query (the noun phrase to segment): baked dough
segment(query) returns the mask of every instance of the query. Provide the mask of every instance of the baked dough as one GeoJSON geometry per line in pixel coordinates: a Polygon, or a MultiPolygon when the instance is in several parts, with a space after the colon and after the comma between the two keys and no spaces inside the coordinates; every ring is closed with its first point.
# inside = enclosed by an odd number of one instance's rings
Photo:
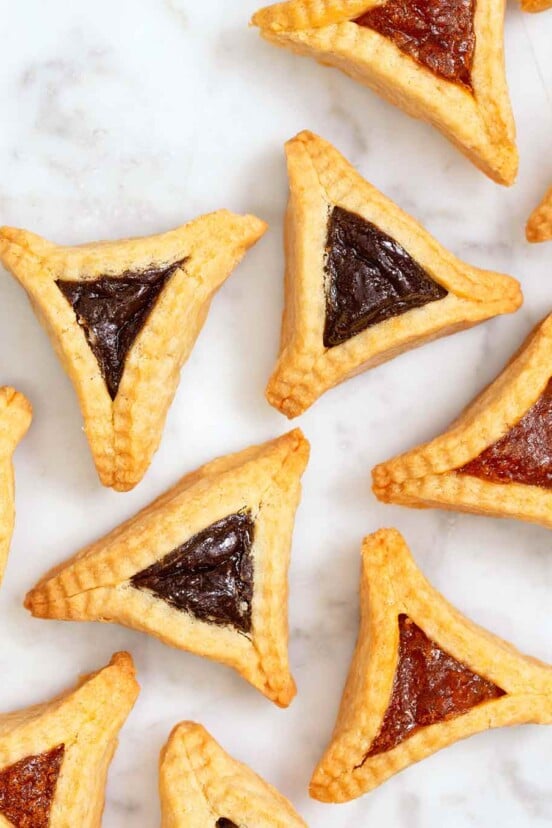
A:
{"type": "Polygon", "coordinates": [[[357,25],[354,21],[371,9],[384,4],[376,0],[291,0],[267,7],[254,15],[252,23],[260,28],[261,35],[271,43],[314,58],[321,63],[338,68],[356,80],[380,94],[412,116],[429,122],[438,129],[477,166],[497,183],[511,186],[517,174],[518,154],[515,142],[515,129],[505,75],[503,38],[504,0],[477,0],[473,22],[475,45],[471,73],[471,89],[441,77],[403,51],[389,38],[372,29],[357,25]]]}
{"type": "Polygon", "coordinates": [[[548,9],[552,8],[552,0],[521,0],[521,5],[522,9],[526,12],[533,13],[544,11],[548,9]]]}
{"type": "Polygon", "coordinates": [[[300,478],[308,461],[309,445],[298,429],[273,441],[211,462],[183,478],[177,485],[131,519],[45,576],[26,598],[26,607],[37,617],[58,619],[113,621],[147,632],[174,646],[228,664],[275,703],[287,707],[297,691],[288,664],[287,575],[295,511],[300,498],[300,478]],[[228,606],[226,585],[240,587],[240,578],[230,577],[223,585],[221,602],[212,602],[212,593],[217,591],[217,572],[224,572],[224,559],[219,550],[197,575],[193,560],[205,547],[207,533],[215,537],[215,527],[231,517],[251,520],[250,533],[253,542],[232,571],[251,573],[250,592],[246,583],[234,606],[228,606]],[[202,611],[202,601],[209,601],[208,610],[202,611]],[[234,618],[245,603],[245,613],[234,618]]]}
{"type": "MultiPolygon", "coordinates": [[[[372,790],[397,772],[459,740],[492,727],[530,723],[552,724],[552,668],[532,658],[521,655],[510,645],[466,619],[431,586],[417,567],[401,535],[394,529],[384,529],[366,538],[362,547],[361,620],[359,636],[332,739],[312,778],[311,796],[325,802],[346,802],[372,790]],[[441,651],[439,661],[445,658],[458,662],[476,678],[500,689],[500,693],[458,715],[450,712],[444,719],[424,727],[415,727],[394,748],[374,753],[373,745],[379,737],[394,692],[399,658],[399,618],[406,615],[441,651]]],[[[448,702],[444,694],[440,700],[445,706],[448,702]]]]}
{"type": "MultiPolygon", "coordinates": [[[[546,193],[543,199],[529,217],[526,228],[526,237],[529,242],[534,243],[552,240],[552,186],[546,193]]],[[[530,10],[538,11],[539,9],[534,8],[530,10]]]]}
{"type": "Polygon", "coordinates": [[[162,810],[162,828],[228,828],[232,825],[256,828],[306,828],[306,824],[282,795],[245,765],[229,756],[201,725],[184,721],[175,728],[161,754],[160,771],[160,791],[162,810]]]}
{"type": "MultiPolygon", "coordinates": [[[[541,524],[552,529],[552,488],[520,482],[519,476],[500,482],[468,473],[461,470],[510,434],[545,393],[552,374],[552,314],[535,329],[499,377],[475,399],[445,433],[428,442],[378,466],[373,471],[373,490],[381,501],[421,508],[433,507],[501,517],[510,517],[541,524]]],[[[547,451],[542,435],[534,447],[528,446],[529,456],[537,450],[547,451]]],[[[543,470],[551,464],[544,457],[543,470]]]]}
{"type": "Polygon", "coordinates": [[[0,229],[0,260],[24,287],[76,389],[84,420],[84,427],[102,484],[120,491],[130,490],[142,479],[159,444],[166,416],[177,388],[181,367],[188,357],[205,320],[213,296],[248,249],[265,233],[266,224],[253,216],[238,216],[224,210],[201,217],[173,231],[151,237],[62,248],[32,233],[7,227],[0,229]],[[143,297],[131,296],[130,311],[138,302],[134,330],[125,320],[128,336],[125,354],[119,354],[118,375],[109,383],[98,356],[98,329],[110,322],[112,312],[121,310],[120,295],[110,298],[114,305],[101,314],[93,331],[87,330],[87,320],[79,316],[79,304],[71,305],[70,296],[78,303],[78,290],[100,286],[105,304],[116,288],[132,290],[137,278],[163,277],[164,281],[143,290],[161,290],[142,308],[143,297]]]}
{"type": "Polygon", "coordinates": [[[50,702],[0,716],[0,825],[11,828],[100,828],[104,803],[104,792],[108,768],[117,745],[117,736],[136,700],[139,691],[131,656],[126,653],[117,653],[105,668],[80,680],[78,687],[55,698],[50,702]]]}
{"type": "Polygon", "coordinates": [[[518,282],[507,276],[474,268],[462,262],[440,245],[424,228],[368,183],[330,143],[309,132],[302,132],[286,144],[290,191],[285,237],[286,259],[285,302],[279,358],[266,391],[268,401],[290,418],[300,415],[326,391],[342,381],[435,338],[453,333],[499,314],[516,311],[523,300],[518,282]],[[324,336],[327,309],[328,277],[327,266],[329,225],[336,208],[346,211],[353,219],[370,223],[403,248],[403,254],[412,258],[436,284],[448,291],[446,297],[368,327],[334,347],[325,347],[324,336]]]}
{"type": "Polygon", "coordinates": [[[10,387],[0,387],[0,584],[3,576],[8,556],[15,518],[14,495],[14,475],[12,458],[17,445],[26,433],[30,425],[32,417],[32,408],[28,400],[20,393],[10,387]]]}

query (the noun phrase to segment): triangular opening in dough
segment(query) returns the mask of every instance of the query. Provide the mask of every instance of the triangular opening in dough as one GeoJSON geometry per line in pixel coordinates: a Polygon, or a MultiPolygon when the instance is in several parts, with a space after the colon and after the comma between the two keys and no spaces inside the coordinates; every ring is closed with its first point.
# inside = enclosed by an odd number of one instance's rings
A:
{"type": "Polygon", "coordinates": [[[171,266],[134,273],[126,273],[116,278],[103,276],[93,280],[83,281],[58,280],[56,284],[73,309],[79,325],[83,328],[88,343],[96,358],[112,399],[117,396],[128,353],[146,322],[168,280],[175,272],[183,267],[184,262],[177,262],[171,266]]]}
{"type": "Polygon", "coordinates": [[[255,523],[250,512],[245,511],[225,517],[199,532],[183,544],[131,578],[132,587],[151,592],[175,608],[191,613],[198,619],[221,625],[229,625],[245,633],[250,633],[252,625],[252,606],[254,583],[254,570],[252,552],[255,530],[255,523]]]}
{"type": "Polygon", "coordinates": [[[16,828],[48,828],[51,809],[65,751],[65,745],[60,745],[41,754],[28,756],[0,771],[0,813],[16,828]]]}

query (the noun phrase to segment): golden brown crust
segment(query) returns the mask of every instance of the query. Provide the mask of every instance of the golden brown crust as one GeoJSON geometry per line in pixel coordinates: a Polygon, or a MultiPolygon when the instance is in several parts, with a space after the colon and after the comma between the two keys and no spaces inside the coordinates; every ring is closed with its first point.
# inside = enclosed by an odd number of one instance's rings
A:
{"type": "Polygon", "coordinates": [[[137,515],[47,574],[27,596],[25,604],[35,616],[56,619],[113,621],[153,634],[168,644],[228,664],[279,706],[288,706],[296,692],[288,661],[287,576],[295,511],[300,497],[300,478],[308,462],[309,444],[298,429],[273,441],[211,462],[184,478],[172,489],[137,515]],[[247,635],[230,626],[220,626],[202,621],[147,592],[133,588],[130,579],[207,527],[229,515],[248,509],[256,522],[253,546],[254,580],[251,635],[247,635]]]}
{"type": "Polygon", "coordinates": [[[426,443],[375,467],[373,471],[373,489],[379,500],[420,508],[434,507],[504,517],[512,517],[552,527],[552,492],[547,489],[515,482],[500,484],[455,471],[468,463],[509,432],[544,392],[551,375],[552,314],[533,331],[522,348],[493,383],[475,399],[445,433],[426,443]]]}
{"type": "Polygon", "coordinates": [[[61,745],[65,747],[64,754],[50,814],[49,828],[100,828],[104,802],[104,790],[108,768],[117,744],[117,736],[135,702],[139,691],[132,659],[128,653],[117,653],[105,668],[80,680],[76,689],[67,692],[46,703],[9,714],[0,715],[0,772],[27,757],[43,754],[61,745]]]}
{"type": "MultiPolygon", "coordinates": [[[[534,243],[542,242],[552,240],[552,187],[550,187],[540,203],[531,214],[526,225],[526,237],[529,242],[534,243]]],[[[525,7],[527,11],[538,11],[543,9],[531,8],[525,7]]],[[[548,3],[548,7],[552,6],[552,3],[548,3]]]]}
{"type": "Polygon", "coordinates": [[[523,300],[518,282],[510,277],[472,267],[462,262],[444,248],[420,225],[362,178],[359,174],[332,145],[310,132],[302,132],[286,144],[290,186],[285,238],[286,256],[285,305],[279,359],[266,391],[268,401],[290,418],[300,415],[324,392],[344,380],[390,359],[407,350],[439,337],[464,329],[496,315],[515,311],[523,300]],[[450,292],[446,298],[369,328],[340,345],[328,349],[323,346],[325,311],[325,287],[324,264],[328,215],[332,206],[339,206],[370,221],[397,240],[424,269],[450,292]]]}
{"type": "Polygon", "coordinates": [[[359,636],[332,739],[312,778],[310,795],[324,802],[345,802],[368,792],[397,772],[458,740],[492,727],[528,723],[552,723],[552,668],[530,657],[523,656],[509,644],[468,620],[445,600],[428,582],[417,567],[400,533],[392,529],[378,531],[364,540],[362,554],[361,599],[361,623],[359,636]],[[420,729],[393,749],[365,758],[381,726],[391,695],[398,657],[399,626],[397,617],[404,613],[448,654],[505,691],[505,695],[478,705],[463,715],[420,729]]]}
{"type": "Polygon", "coordinates": [[[76,389],[88,438],[98,473],[103,484],[121,491],[132,489],[143,477],[160,442],[167,412],[178,386],[181,367],[188,358],[205,319],[213,296],[247,251],[265,232],[266,224],[253,216],[238,216],[225,210],[198,218],[170,232],[155,236],[111,242],[103,242],[76,247],[60,247],[26,231],[9,228],[0,228],[0,261],[24,287],[76,389]],[[163,290],[146,322],[129,351],[117,396],[112,401],[97,361],[71,306],[56,285],[57,280],[93,280],[103,276],[117,277],[126,272],[184,261],[183,266],[177,270],[163,290]]]}
{"type": "Polygon", "coordinates": [[[190,722],[183,722],[174,729],[161,754],[160,769],[160,791],[162,811],[162,828],[213,828],[219,819],[227,819],[238,825],[250,825],[256,828],[306,828],[306,824],[282,795],[245,765],[229,756],[201,725],[190,722]]]}
{"type": "Polygon", "coordinates": [[[0,585],[5,569],[15,520],[13,454],[18,444],[26,433],[30,425],[32,417],[32,407],[28,400],[20,393],[10,387],[0,387],[0,585]]]}
{"type": "Polygon", "coordinates": [[[437,128],[480,169],[499,184],[512,185],[517,173],[518,155],[515,140],[515,128],[505,76],[503,40],[504,0],[482,0],[476,4],[474,23],[476,43],[471,75],[473,91],[439,77],[400,50],[392,41],[373,30],[356,25],[353,21],[364,12],[380,4],[381,0],[291,0],[262,9],[254,15],[252,23],[260,28],[261,34],[268,41],[297,53],[311,56],[323,64],[336,67],[389,100],[412,116],[427,121],[437,128]]]}
{"type": "Polygon", "coordinates": [[[535,13],[547,10],[552,8],[552,0],[521,0],[521,7],[523,11],[531,13],[535,13]]]}

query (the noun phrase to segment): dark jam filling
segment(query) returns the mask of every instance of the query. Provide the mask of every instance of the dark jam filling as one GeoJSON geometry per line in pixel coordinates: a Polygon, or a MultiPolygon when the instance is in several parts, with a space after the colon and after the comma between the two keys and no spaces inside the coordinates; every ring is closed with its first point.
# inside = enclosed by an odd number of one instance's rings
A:
{"type": "Polygon", "coordinates": [[[323,345],[328,348],[341,344],[371,326],[443,298],[447,295],[447,291],[427,274],[398,242],[361,217],[338,207],[334,207],[329,217],[326,247],[326,313],[323,345]]]}
{"type": "Polygon", "coordinates": [[[516,482],[548,489],[552,488],[552,380],[550,380],[543,394],[516,425],[502,438],[484,451],[476,458],[457,470],[458,473],[471,475],[496,483],[507,483],[516,482]]]}
{"type": "Polygon", "coordinates": [[[168,280],[183,264],[183,260],[163,268],[153,268],[139,272],[127,271],[117,277],[104,276],[91,281],[72,281],[58,280],[56,284],[74,310],[79,325],[83,328],[89,345],[96,358],[112,399],[116,397],[124,370],[126,357],[136,338],[142,329],[168,280]]]}
{"type": "Polygon", "coordinates": [[[4,817],[16,828],[48,828],[50,821],[50,814],[65,750],[63,744],[48,752],[27,757],[12,765],[0,772],[0,814],[4,817]]]}
{"type": "Polygon", "coordinates": [[[371,9],[354,21],[359,25],[373,29],[394,42],[399,49],[429,69],[436,75],[472,90],[471,74],[475,47],[474,17],[475,11],[475,0],[391,0],[371,9]]]}
{"type": "Polygon", "coordinates": [[[429,638],[413,621],[403,614],[399,616],[400,643],[399,648],[399,658],[393,684],[392,695],[379,732],[365,758],[391,750],[421,728],[462,715],[481,703],[499,698],[504,695],[504,691],[488,680],[471,671],[468,667],[445,652],[429,638]]]}
{"type": "Polygon", "coordinates": [[[200,620],[219,625],[231,625],[241,632],[250,633],[251,626],[254,569],[251,551],[254,535],[254,522],[249,512],[241,512],[227,517],[210,526],[151,566],[131,578],[132,587],[151,592],[177,609],[191,613],[200,620]]]}
{"type": "Polygon", "coordinates": [[[219,819],[218,819],[216,824],[216,828],[239,828],[234,822],[226,818],[221,818],[219,819]]]}

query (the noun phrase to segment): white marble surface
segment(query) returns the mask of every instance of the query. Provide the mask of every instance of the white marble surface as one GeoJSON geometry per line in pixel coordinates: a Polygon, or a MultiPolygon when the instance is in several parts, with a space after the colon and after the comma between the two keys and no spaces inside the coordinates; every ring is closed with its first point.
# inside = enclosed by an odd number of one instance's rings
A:
{"type": "Polygon", "coordinates": [[[552,661],[552,543],[546,530],[518,523],[435,512],[421,513],[378,504],[370,491],[370,468],[377,462],[434,434],[498,371],[528,330],[552,305],[552,247],[528,247],[523,240],[524,219],[552,177],[552,13],[526,18],[512,2],[507,14],[507,57],[521,153],[519,184],[507,191],[488,181],[429,127],[414,122],[337,72],[271,48],[246,26],[256,0],[97,0],[90,4],[61,0],[1,0],[2,45],[0,159],[0,219],[66,243],[158,232],[220,205],[256,213],[270,221],[271,230],[222,289],[187,367],[167,424],[163,444],[146,479],[132,494],[120,495],[101,489],[94,473],[73,391],[19,286],[0,273],[0,380],[23,389],[36,406],[33,428],[17,454],[18,518],[8,570],[0,598],[0,710],[44,700],[73,681],[76,674],[99,666],[119,647],[133,651],[144,690],[123,733],[110,775],[105,827],[158,826],[157,756],[173,724],[186,717],[202,721],[230,751],[251,764],[290,797],[312,827],[327,828],[378,825],[400,828],[543,827],[552,824],[552,730],[532,727],[490,732],[448,749],[398,776],[361,801],[333,807],[308,801],[307,779],[330,733],[357,629],[358,552],[361,536],[385,524],[402,529],[429,578],[467,614],[531,653],[552,661]],[[441,241],[475,264],[509,272],[521,278],[527,300],[519,313],[412,352],[327,394],[300,422],[314,447],[296,527],[291,575],[291,655],[300,693],[289,711],[278,711],[230,671],[119,627],[33,621],[21,607],[23,594],[46,569],[120,521],[200,462],[284,431],[287,422],[265,403],[262,392],[276,353],[282,295],[281,224],[287,189],[282,143],[305,126],[335,142],[369,179],[425,223],[441,241]]]}

